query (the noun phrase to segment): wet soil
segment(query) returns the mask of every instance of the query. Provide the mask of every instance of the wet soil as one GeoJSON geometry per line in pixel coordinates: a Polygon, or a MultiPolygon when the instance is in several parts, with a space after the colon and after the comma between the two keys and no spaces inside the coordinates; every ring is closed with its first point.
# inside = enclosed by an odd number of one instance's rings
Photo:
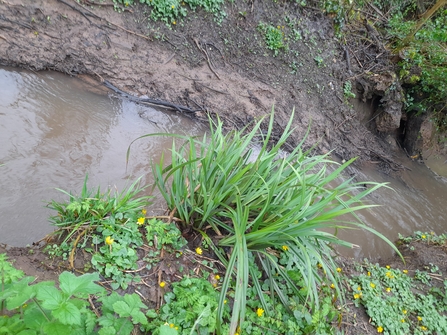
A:
{"type": "MultiPolygon", "coordinates": [[[[276,117],[275,134],[280,135],[291,114],[295,110],[294,126],[296,130],[290,142],[292,146],[300,142],[309,127],[306,147],[315,146],[318,152],[333,151],[341,160],[359,156],[359,163],[368,161],[381,162],[385,170],[399,170],[399,164],[394,163],[387,142],[364,122],[370,115],[360,117],[343,95],[343,85],[348,78],[356,78],[356,68],[360,74],[366,71],[346,57],[346,50],[335,37],[332,19],[313,7],[303,7],[294,2],[282,1],[229,2],[224,8],[226,15],[221,21],[215,15],[198,10],[174,25],[150,21],[148,7],[138,4],[121,13],[114,11],[110,1],[99,6],[82,4],[69,0],[31,1],[0,1],[0,64],[26,68],[34,71],[53,70],[89,80],[95,86],[104,89],[102,82],[106,81],[123,91],[188,107],[195,112],[186,115],[205,121],[207,114],[219,115],[228,127],[241,128],[254,119],[269,114],[274,106],[276,117]],[[287,49],[281,49],[276,56],[273,51],[267,49],[263,34],[258,27],[261,22],[280,28],[288,45],[287,49]]],[[[385,71],[390,61],[379,59],[381,66],[374,67],[385,71]]]]}

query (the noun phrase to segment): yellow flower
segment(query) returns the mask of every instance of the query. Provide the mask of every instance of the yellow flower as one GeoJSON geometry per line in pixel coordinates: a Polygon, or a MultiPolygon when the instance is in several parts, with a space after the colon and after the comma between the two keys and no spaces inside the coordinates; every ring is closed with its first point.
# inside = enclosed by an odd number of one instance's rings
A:
{"type": "Polygon", "coordinates": [[[387,267],[385,268],[390,269],[390,266],[388,265],[385,266],[387,267]]]}
{"type": "Polygon", "coordinates": [[[426,331],[428,329],[426,328],[428,327],[422,326],[420,327],[422,331],[426,331]]]}
{"type": "Polygon", "coordinates": [[[371,288],[375,288],[376,285],[374,283],[370,283],[371,288]]]}
{"type": "Polygon", "coordinates": [[[288,251],[289,247],[287,245],[283,245],[282,248],[284,251],[288,251]]]}
{"type": "Polygon", "coordinates": [[[220,275],[217,274],[213,277],[217,280],[221,279],[220,278],[220,275]]]}
{"type": "Polygon", "coordinates": [[[401,319],[401,322],[404,323],[405,323],[405,319],[401,319]]]}
{"type": "Polygon", "coordinates": [[[264,312],[265,311],[261,308],[258,308],[256,312],[256,315],[257,313],[258,317],[262,317],[262,316],[264,312]]]}
{"type": "Polygon", "coordinates": [[[371,276],[371,274],[368,270],[367,275],[367,276],[371,276]]]}
{"type": "Polygon", "coordinates": [[[163,288],[167,285],[166,284],[163,280],[162,283],[161,281],[159,285],[162,289],[163,288]]]}
{"type": "Polygon", "coordinates": [[[381,326],[377,327],[377,331],[378,333],[382,333],[383,332],[383,328],[384,327],[381,326]]]}
{"type": "Polygon", "coordinates": [[[360,294],[354,294],[354,299],[359,299],[360,298],[360,294]]]}
{"type": "Polygon", "coordinates": [[[361,291],[361,287],[359,285],[357,288],[358,291],[361,291]]]}
{"type": "Polygon", "coordinates": [[[175,25],[176,25],[176,21],[173,21],[172,24],[175,25]]]}
{"type": "Polygon", "coordinates": [[[422,321],[422,317],[418,316],[417,317],[418,321],[422,321]]]}
{"type": "Polygon", "coordinates": [[[137,221],[138,225],[143,225],[145,221],[145,218],[143,217],[139,217],[137,221]]]}
{"type": "Polygon", "coordinates": [[[108,235],[105,239],[105,243],[108,245],[112,245],[114,243],[114,239],[113,239],[109,236],[108,235]]]}
{"type": "Polygon", "coordinates": [[[175,7],[175,5],[172,5],[171,8],[174,9],[175,7]]]}
{"type": "Polygon", "coordinates": [[[324,266],[320,263],[318,263],[317,266],[318,268],[322,268],[324,266]]]}
{"type": "Polygon", "coordinates": [[[224,301],[224,304],[228,303],[227,302],[226,298],[224,301]]]}
{"type": "Polygon", "coordinates": [[[336,270],[336,271],[340,273],[342,270],[339,266],[336,270]]]}
{"type": "Polygon", "coordinates": [[[426,238],[426,235],[422,235],[421,238],[424,239],[426,238]]]}
{"type": "Polygon", "coordinates": [[[335,289],[335,284],[333,283],[329,286],[333,289],[335,289]]]}
{"type": "Polygon", "coordinates": [[[386,292],[391,292],[391,288],[389,286],[387,289],[386,287],[386,292]]]}
{"type": "Polygon", "coordinates": [[[408,270],[403,270],[403,273],[406,274],[408,273],[408,270]]]}
{"type": "Polygon", "coordinates": [[[146,209],[142,209],[142,214],[145,215],[146,215],[147,211],[146,209]]]}
{"type": "Polygon", "coordinates": [[[172,323],[170,324],[169,325],[170,328],[174,328],[176,326],[172,323]]]}
{"type": "Polygon", "coordinates": [[[403,314],[407,314],[407,310],[403,310],[402,312],[403,314]]]}
{"type": "Polygon", "coordinates": [[[198,255],[202,255],[203,251],[200,247],[197,247],[195,250],[198,255]]]}

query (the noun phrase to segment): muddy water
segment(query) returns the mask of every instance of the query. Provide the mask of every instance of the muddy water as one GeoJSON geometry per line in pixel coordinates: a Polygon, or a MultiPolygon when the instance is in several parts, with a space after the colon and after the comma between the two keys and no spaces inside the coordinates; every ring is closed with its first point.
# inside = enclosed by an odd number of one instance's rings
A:
{"type": "MultiPolygon", "coordinates": [[[[145,183],[151,184],[149,160],[158,159],[162,151],[170,148],[171,142],[168,138],[152,138],[137,142],[132,149],[129,166],[126,172],[126,151],[130,142],[140,135],[155,132],[174,132],[192,135],[202,134],[203,130],[199,125],[174,113],[161,112],[150,108],[92,93],[82,82],[56,73],[32,73],[10,69],[0,68],[0,164],[4,164],[0,169],[0,243],[22,246],[37,240],[53,229],[46,220],[52,212],[44,206],[51,199],[65,199],[55,188],[70,190],[76,193],[81,189],[85,174],[89,173],[89,185],[122,189],[137,177],[142,176],[145,183]]],[[[433,157],[437,175],[423,165],[403,157],[401,162],[411,170],[405,171],[400,179],[393,179],[377,172],[374,166],[355,172],[357,179],[389,183],[394,190],[383,188],[369,197],[368,202],[383,206],[359,213],[360,218],[390,239],[395,240],[399,233],[406,235],[416,230],[444,233],[447,227],[447,184],[443,176],[447,176],[447,164],[433,157]]],[[[340,232],[340,237],[361,246],[352,250],[340,250],[345,256],[384,258],[392,254],[391,248],[371,233],[350,230],[340,232]]]]}
{"type": "Polygon", "coordinates": [[[143,181],[151,184],[149,160],[158,160],[162,151],[171,147],[171,141],[165,137],[152,138],[139,141],[132,147],[129,165],[126,171],[126,150],[133,139],[144,134],[158,132],[173,132],[192,135],[202,134],[203,130],[197,123],[174,113],[157,111],[151,108],[93,93],[83,82],[57,73],[36,73],[0,68],[0,166],[0,209],[0,242],[16,246],[23,246],[39,239],[53,230],[47,219],[52,213],[45,205],[51,199],[66,199],[55,187],[80,193],[85,175],[89,175],[89,187],[94,188],[101,184],[101,188],[114,187],[121,190],[140,176],[144,176],[143,181]]]}

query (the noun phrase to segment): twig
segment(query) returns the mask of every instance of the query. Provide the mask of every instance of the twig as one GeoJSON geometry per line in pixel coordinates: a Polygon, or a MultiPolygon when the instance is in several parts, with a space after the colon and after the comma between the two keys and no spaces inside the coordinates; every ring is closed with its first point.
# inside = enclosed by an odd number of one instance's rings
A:
{"type": "Polygon", "coordinates": [[[204,87],[217,93],[220,93],[226,95],[230,95],[230,93],[225,92],[215,89],[212,88],[201,83],[198,82],[196,83],[204,87]]]}
{"type": "Polygon", "coordinates": [[[193,38],[195,39],[193,39],[198,49],[204,53],[205,54],[208,66],[210,69],[215,75],[219,80],[221,79],[214,69],[213,68],[210,61],[208,54],[200,45],[197,39],[193,38]]]}
{"type": "Polygon", "coordinates": [[[100,313],[97,310],[93,303],[92,298],[91,300],[91,295],[89,295],[88,298],[88,300],[93,311],[98,318],[100,317],[100,313]]]}

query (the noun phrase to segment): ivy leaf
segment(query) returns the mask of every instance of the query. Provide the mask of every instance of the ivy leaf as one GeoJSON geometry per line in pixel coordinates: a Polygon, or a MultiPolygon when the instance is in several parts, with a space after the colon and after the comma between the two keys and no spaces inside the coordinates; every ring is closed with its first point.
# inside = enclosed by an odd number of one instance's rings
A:
{"type": "Polygon", "coordinates": [[[62,294],[56,287],[52,286],[42,286],[38,288],[37,293],[37,298],[42,301],[41,306],[46,309],[50,310],[54,310],[58,308],[65,300],[62,295],[62,294]]]}
{"type": "Polygon", "coordinates": [[[103,291],[104,289],[100,286],[94,283],[94,282],[99,280],[99,273],[91,273],[85,274],[81,276],[77,276],[69,272],[65,271],[59,277],[60,285],[60,289],[64,292],[69,296],[76,295],[95,294],[103,291]]]}
{"type": "Polygon", "coordinates": [[[72,303],[67,301],[67,302],[62,303],[59,307],[52,312],[53,316],[60,320],[61,323],[67,325],[80,325],[81,323],[81,314],[79,308],[77,307],[72,303]]]}

